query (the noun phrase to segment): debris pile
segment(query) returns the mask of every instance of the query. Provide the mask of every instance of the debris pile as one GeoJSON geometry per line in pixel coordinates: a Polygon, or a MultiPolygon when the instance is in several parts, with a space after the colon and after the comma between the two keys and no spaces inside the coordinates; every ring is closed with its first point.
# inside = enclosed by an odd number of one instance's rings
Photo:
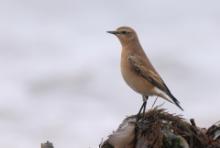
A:
{"type": "Polygon", "coordinates": [[[209,128],[208,129],[204,128],[197,127],[194,120],[192,119],[188,122],[180,116],[168,113],[163,109],[154,108],[150,110],[143,115],[140,118],[135,115],[130,116],[125,119],[121,124],[116,131],[115,131],[109,136],[107,140],[100,144],[100,148],[220,148],[220,122],[218,122],[209,128]]]}

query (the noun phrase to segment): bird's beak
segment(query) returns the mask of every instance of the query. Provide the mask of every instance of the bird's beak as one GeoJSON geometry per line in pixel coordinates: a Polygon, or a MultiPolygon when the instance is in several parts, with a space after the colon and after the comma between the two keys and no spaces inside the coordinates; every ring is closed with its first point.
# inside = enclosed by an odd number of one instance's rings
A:
{"type": "Polygon", "coordinates": [[[120,33],[116,31],[115,31],[107,31],[107,33],[113,34],[116,35],[120,33]]]}

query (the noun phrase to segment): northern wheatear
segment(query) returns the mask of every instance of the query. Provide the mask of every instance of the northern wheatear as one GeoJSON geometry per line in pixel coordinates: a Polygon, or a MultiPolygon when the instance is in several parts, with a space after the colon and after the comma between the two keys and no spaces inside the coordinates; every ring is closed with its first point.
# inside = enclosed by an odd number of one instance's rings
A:
{"type": "Polygon", "coordinates": [[[143,110],[143,112],[145,112],[146,104],[146,102],[149,96],[158,96],[170,102],[175,104],[182,110],[184,109],[181,107],[179,102],[172,94],[160,76],[154,68],[145,53],[139,41],[136,33],[134,29],[133,29],[129,27],[122,26],[124,27],[120,27],[115,31],[106,31],[109,33],[116,35],[120,41],[122,46],[121,59],[121,72],[124,79],[129,86],[135,91],[139,93],[143,96],[144,101],[139,113],[143,110]]]}

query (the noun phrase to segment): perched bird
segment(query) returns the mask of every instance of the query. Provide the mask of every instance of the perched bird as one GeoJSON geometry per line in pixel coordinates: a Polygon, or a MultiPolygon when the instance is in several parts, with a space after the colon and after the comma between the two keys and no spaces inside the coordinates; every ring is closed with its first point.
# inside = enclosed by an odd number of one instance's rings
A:
{"type": "Polygon", "coordinates": [[[119,27],[116,31],[106,31],[109,33],[116,35],[120,41],[121,45],[122,45],[121,60],[121,72],[123,77],[126,82],[133,90],[137,92],[143,96],[143,104],[140,109],[139,113],[143,110],[145,113],[146,103],[149,96],[157,96],[162,98],[176,105],[182,110],[184,109],[180,106],[180,105],[179,101],[173,96],[169,89],[164,82],[151,63],[145,53],[138,39],[138,37],[134,29],[124,26],[123,27],[119,27]]]}

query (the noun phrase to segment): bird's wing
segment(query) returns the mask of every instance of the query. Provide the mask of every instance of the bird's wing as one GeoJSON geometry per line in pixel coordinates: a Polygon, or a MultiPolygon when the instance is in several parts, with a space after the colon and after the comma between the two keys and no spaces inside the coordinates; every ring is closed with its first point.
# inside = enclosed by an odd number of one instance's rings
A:
{"type": "Polygon", "coordinates": [[[128,60],[131,65],[131,66],[136,73],[145,79],[150,83],[155,86],[161,90],[166,92],[167,90],[167,88],[161,77],[156,73],[154,71],[147,68],[146,67],[144,64],[144,62],[140,57],[136,56],[130,56],[129,55],[128,60]]]}
{"type": "Polygon", "coordinates": [[[144,65],[144,62],[141,57],[137,56],[129,56],[128,59],[129,62],[135,73],[136,73],[142,77],[154,86],[169,96],[172,101],[172,102],[168,99],[167,100],[172,103],[174,103],[182,110],[184,109],[180,106],[180,105],[179,101],[173,96],[169,89],[166,85],[162,79],[157,73],[152,70],[148,68],[144,65]]]}

